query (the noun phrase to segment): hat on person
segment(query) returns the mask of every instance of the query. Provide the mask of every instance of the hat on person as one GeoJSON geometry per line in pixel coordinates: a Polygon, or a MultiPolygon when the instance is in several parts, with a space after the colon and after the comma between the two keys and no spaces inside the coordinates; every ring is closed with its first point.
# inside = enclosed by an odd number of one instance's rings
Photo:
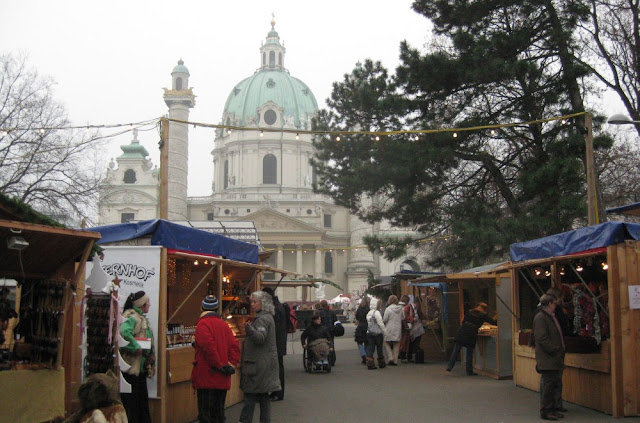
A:
{"type": "Polygon", "coordinates": [[[202,302],[202,310],[207,311],[212,311],[217,309],[219,305],[219,302],[215,295],[207,295],[202,302]]]}

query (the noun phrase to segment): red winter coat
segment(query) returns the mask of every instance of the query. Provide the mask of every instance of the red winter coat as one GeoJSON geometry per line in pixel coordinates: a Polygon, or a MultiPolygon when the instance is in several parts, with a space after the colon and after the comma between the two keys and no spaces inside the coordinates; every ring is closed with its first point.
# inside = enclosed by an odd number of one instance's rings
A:
{"type": "Polygon", "coordinates": [[[231,376],[222,374],[218,369],[230,363],[234,366],[237,366],[240,356],[239,344],[231,329],[227,323],[223,321],[217,313],[212,312],[202,315],[196,326],[195,341],[195,358],[191,375],[193,389],[222,389],[229,390],[231,386],[231,376]]]}

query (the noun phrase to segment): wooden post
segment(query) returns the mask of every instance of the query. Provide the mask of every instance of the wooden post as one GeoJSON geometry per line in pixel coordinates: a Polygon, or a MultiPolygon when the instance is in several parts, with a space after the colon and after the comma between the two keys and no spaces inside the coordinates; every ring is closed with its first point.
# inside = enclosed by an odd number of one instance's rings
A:
{"type": "Polygon", "coordinates": [[[593,147],[592,115],[590,113],[586,113],[585,118],[585,128],[587,132],[585,135],[586,151],[586,166],[587,180],[588,212],[588,225],[596,225],[600,223],[598,211],[598,201],[595,168],[595,163],[593,147]]]}
{"type": "Polygon", "coordinates": [[[169,122],[167,118],[161,118],[160,124],[161,124],[160,158],[160,181],[159,204],[158,214],[160,219],[168,220],[168,175],[169,167],[168,163],[169,151],[169,122]]]}

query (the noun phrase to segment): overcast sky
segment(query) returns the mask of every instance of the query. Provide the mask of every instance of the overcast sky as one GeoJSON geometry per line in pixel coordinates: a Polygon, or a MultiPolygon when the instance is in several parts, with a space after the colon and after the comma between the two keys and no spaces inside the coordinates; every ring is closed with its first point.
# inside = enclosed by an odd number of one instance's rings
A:
{"type": "MultiPolygon", "coordinates": [[[[55,97],[66,106],[71,121],[76,125],[129,123],[156,118],[167,113],[162,88],[171,86],[171,71],[181,57],[190,71],[189,85],[195,90],[196,104],[190,115],[191,121],[219,124],[227,96],[238,82],[252,75],[260,64],[259,47],[270,29],[271,14],[275,13],[276,29],[287,50],[285,64],[290,73],[308,84],[322,109],[334,83],[353,69],[356,62],[369,58],[381,61],[391,71],[397,67],[400,41],[406,40],[415,47],[422,47],[430,37],[430,23],[410,9],[411,0],[341,0],[307,1],[300,0],[178,1],[115,0],[104,2],[81,0],[5,0],[0,2],[0,53],[28,53],[30,66],[56,80],[55,97]]],[[[212,129],[190,128],[190,156],[189,195],[209,195],[212,178],[211,154],[214,134],[212,129]]],[[[154,164],[159,165],[158,138],[157,131],[140,132],[139,139],[151,154],[154,164]]],[[[125,134],[114,139],[105,158],[105,170],[110,158],[122,154],[119,146],[130,142],[132,134],[125,134]]]]}

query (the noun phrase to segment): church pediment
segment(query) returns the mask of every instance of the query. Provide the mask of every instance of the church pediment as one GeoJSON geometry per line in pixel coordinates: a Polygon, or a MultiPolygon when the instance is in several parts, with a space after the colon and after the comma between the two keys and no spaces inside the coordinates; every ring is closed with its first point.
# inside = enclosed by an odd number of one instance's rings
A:
{"type": "Polygon", "coordinates": [[[323,230],[308,224],[297,219],[272,210],[261,210],[243,217],[243,220],[249,220],[253,221],[258,231],[272,231],[295,232],[318,233],[323,233],[323,230]]]}

